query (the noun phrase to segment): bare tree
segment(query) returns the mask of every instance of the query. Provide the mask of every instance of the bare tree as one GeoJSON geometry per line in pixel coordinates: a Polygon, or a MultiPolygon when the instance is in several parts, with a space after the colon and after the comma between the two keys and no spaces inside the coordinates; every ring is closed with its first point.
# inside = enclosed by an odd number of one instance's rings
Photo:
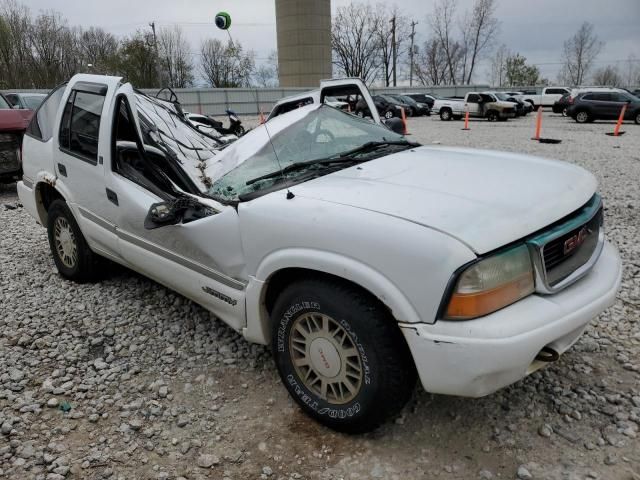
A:
{"type": "Polygon", "coordinates": [[[462,81],[470,84],[477,63],[491,46],[499,31],[500,23],[495,17],[496,0],[476,0],[471,13],[466,13],[462,22],[462,38],[464,62],[464,68],[462,81]]]}
{"type": "Polygon", "coordinates": [[[619,71],[617,67],[613,65],[607,65],[596,70],[593,75],[592,80],[594,84],[599,85],[615,87],[621,86],[624,82],[622,76],[619,71]]]}
{"type": "Polygon", "coordinates": [[[184,36],[182,30],[178,25],[171,28],[161,28],[157,37],[159,61],[162,69],[163,81],[171,87],[178,88],[184,88],[190,86],[193,82],[193,66],[191,60],[188,43],[184,36]]]}
{"type": "Polygon", "coordinates": [[[83,59],[83,63],[92,65],[91,71],[106,74],[111,74],[116,72],[116,56],[119,45],[117,38],[112,34],[107,32],[100,28],[91,27],[83,32],[79,35],[79,48],[82,53],[83,59]]]}
{"type": "Polygon", "coordinates": [[[440,85],[446,83],[445,79],[447,75],[447,57],[438,38],[431,38],[425,42],[415,61],[415,73],[420,83],[424,85],[440,85]]]}
{"type": "Polygon", "coordinates": [[[511,55],[509,50],[505,44],[502,44],[494,53],[491,59],[491,84],[494,86],[504,86],[506,75],[506,60],[511,55]]]}
{"type": "Polygon", "coordinates": [[[222,88],[245,87],[250,85],[252,75],[255,69],[255,61],[253,52],[244,52],[241,44],[230,41],[225,45],[219,39],[206,39],[201,46],[201,72],[211,87],[222,88]]]}
{"type": "Polygon", "coordinates": [[[627,58],[626,63],[626,67],[624,73],[624,84],[627,86],[635,86],[640,85],[640,61],[634,54],[630,54],[627,58]]]}
{"type": "Polygon", "coordinates": [[[379,38],[376,32],[380,31],[380,17],[368,5],[359,3],[352,3],[346,6],[339,7],[333,21],[332,38],[333,61],[340,73],[347,76],[360,77],[368,84],[376,77],[380,65],[379,38]]]}
{"type": "Polygon", "coordinates": [[[254,84],[260,87],[277,87],[279,83],[278,60],[276,51],[272,51],[269,56],[266,62],[259,66],[254,73],[254,84]]]}
{"type": "Polygon", "coordinates": [[[157,87],[159,82],[157,74],[155,51],[153,44],[153,40],[152,33],[147,31],[139,31],[131,37],[122,40],[117,56],[116,68],[118,73],[124,77],[138,88],[146,88],[157,87]]]}
{"type": "Polygon", "coordinates": [[[436,38],[438,39],[444,52],[446,60],[446,65],[448,72],[448,83],[455,84],[458,77],[460,62],[463,56],[463,50],[461,44],[453,39],[453,26],[457,3],[456,0],[437,0],[432,13],[429,17],[429,22],[436,38]]]}
{"type": "Polygon", "coordinates": [[[398,7],[394,6],[390,9],[384,4],[377,4],[374,13],[377,17],[375,34],[377,38],[380,57],[381,70],[380,75],[386,87],[390,86],[393,74],[393,34],[391,20],[395,18],[396,66],[396,71],[403,62],[403,59],[407,56],[409,45],[411,29],[409,18],[400,14],[398,7]]]}
{"type": "Polygon", "coordinates": [[[67,21],[57,12],[42,12],[34,21],[30,29],[29,38],[33,56],[36,67],[33,72],[34,77],[40,85],[55,85],[69,78],[81,68],[81,58],[78,54],[77,45],[77,37],[78,31],[72,31],[67,25],[67,21]]]}
{"type": "Polygon", "coordinates": [[[602,50],[604,43],[600,41],[594,31],[594,25],[585,21],[573,36],[564,43],[563,56],[563,70],[565,78],[565,82],[572,85],[581,85],[585,79],[587,74],[591,68],[595,59],[602,50]]]}
{"type": "Polygon", "coordinates": [[[4,86],[34,88],[34,83],[31,74],[34,61],[30,45],[31,14],[28,8],[12,0],[3,3],[0,9],[0,82],[4,86]]]}

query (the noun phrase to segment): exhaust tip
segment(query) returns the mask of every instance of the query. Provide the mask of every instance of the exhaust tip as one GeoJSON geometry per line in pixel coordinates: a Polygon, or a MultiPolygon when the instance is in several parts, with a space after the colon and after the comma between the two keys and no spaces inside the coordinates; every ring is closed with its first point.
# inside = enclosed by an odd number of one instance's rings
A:
{"type": "Polygon", "coordinates": [[[549,363],[557,361],[561,355],[557,351],[550,347],[546,346],[541,349],[541,350],[535,358],[537,360],[543,362],[549,363]]]}

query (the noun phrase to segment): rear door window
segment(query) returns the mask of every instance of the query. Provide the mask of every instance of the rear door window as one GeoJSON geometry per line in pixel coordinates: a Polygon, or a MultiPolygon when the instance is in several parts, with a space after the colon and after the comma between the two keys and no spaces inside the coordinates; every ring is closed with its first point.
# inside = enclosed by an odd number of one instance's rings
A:
{"type": "Polygon", "coordinates": [[[63,84],[53,90],[36,111],[34,114],[26,132],[30,136],[44,142],[48,141],[52,138],[54,129],[54,124],[66,86],[63,84]]]}

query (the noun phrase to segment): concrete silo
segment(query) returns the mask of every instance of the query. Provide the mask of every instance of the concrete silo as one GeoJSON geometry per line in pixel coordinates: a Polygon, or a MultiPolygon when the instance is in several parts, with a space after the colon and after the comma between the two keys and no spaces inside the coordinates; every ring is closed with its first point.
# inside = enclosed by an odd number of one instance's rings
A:
{"type": "Polygon", "coordinates": [[[281,87],[317,87],[321,79],[331,78],[332,74],[331,49],[331,7],[330,0],[276,0],[276,12],[279,78],[281,87]]]}

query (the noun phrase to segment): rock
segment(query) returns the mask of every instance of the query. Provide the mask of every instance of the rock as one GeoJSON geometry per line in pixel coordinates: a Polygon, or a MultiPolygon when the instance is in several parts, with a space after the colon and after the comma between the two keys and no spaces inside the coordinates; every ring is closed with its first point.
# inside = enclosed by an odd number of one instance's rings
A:
{"type": "Polygon", "coordinates": [[[55,398],[50,398],[47,402],[46,406],[50,408],[54,408],[58,407],[59,403],[59,401],[58,399],[54,397],[55,398]]]}
{"type": "Polygon", "coordinates": [[[197,463],[198,467],[203,468],[211,468],[212,466],[219,465],[220,461],[218,457],[214,455],[210,454],[202,454],[197,458],[197,463]]]}
{"type": "Polygon", "coordinates": [[[137,418],[132,418],[128,423],[129,428],[134,431],[138,431],[140,430],[142,426],[142,422],[141,420],[137,418]]]}
{"type": "Polygon", "coordinates": [[[10,380],[14,382],[18,382],[24,379],[25,375],[22,371],[16,368],[13,367],[8,370],[10,380]]]}
{"type": "Polygon", "coordinates": [[[273,474],[273,470],[268,466],[264,466],[262,469],[262,473],[268,477],[272,475],[273,474]]]}
{"type": "Polygon", "coordinates": [[[610,466],[617,464],[618,461],[616,456],[612,454],[608,454],[605,458],[604,460],[604,464],[610,466]]]}
{"type": "Polygon", "coordinates": [[[533,476],[529,471],[524,465],[522,465],[518,467],[517,472],[517,478],[521,480],[529,480],[533,479],[533,476]]]}
{"type": "Polygon", "coordinates": [[[189,418],[185,415],[179,415],[177,419],[176,423],[178,427],[182,428],[188,425],[189,423],[189,418]]]}
{"type": "Polygon", "coordinates": [[[553,430],[552,429],[549,425],[545,424],[538,429],[538,434],[543,437],[548,438],[552,435],[553,430]]]}
{"type": "Polygon", "coordinates": [[[479,473],[479,478],[482,480],[490,480],[494,479],[494,477],[493,473],[488,470],[481,470],[479,473]]]}
{"type": "Polygon", "coordinates": [[[375,463],[375,464],[371,471],[370,472],[370,476],[374,478],[382,478],[386,475],[384,470],[379,463],[375,463]]]}

